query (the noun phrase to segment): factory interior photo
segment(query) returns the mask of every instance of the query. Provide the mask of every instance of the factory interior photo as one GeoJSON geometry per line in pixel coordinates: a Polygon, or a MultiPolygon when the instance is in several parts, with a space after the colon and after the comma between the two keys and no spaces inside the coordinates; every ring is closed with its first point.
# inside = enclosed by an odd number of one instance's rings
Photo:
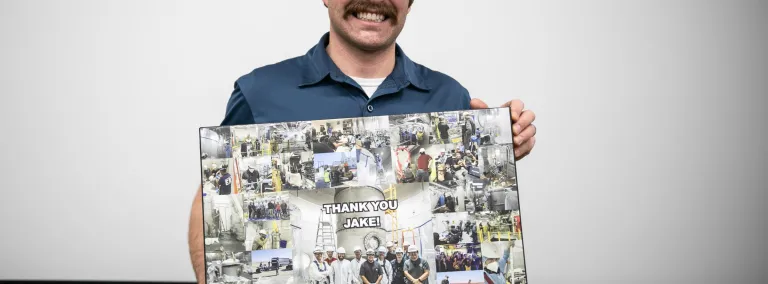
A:
{"type": "Polygon", "coordinates": [[[211,159],[221,159],[232,158],[232,145],[231,136],[232,138],[231,128],[227,127],[216,127],[212,128],[200,128],[200,146],[201,158],[202,160],[211,159]]]}
{"type": "Polygon", "coordinates": [[[385,148],[390,146],[389,127],[389,117],[369,117],[354,119],[345,119],[313,121],[309,130],[304,134],[310,136],[313,152],[315,153],[348,152],[356,148],[370,149],[379,148],[385,148]]]}
{"type": "MultiPolygon", "coordinates": [[[[436,277],[438,281],[438,284],[478,284],[487,283],[484,280],[483,270],[471,270],[469,271],[441,272],[436,273],[436,277]]],[[[514,283],[508,283],[511,284],[516,284],[514,283]]]]}
{"type": "Polygon", "coordinates": [[[234,179],[231,170],[234,169],[234,159],[208,159],[202,161],[202,186],[204,195],[222,195],[237,194],[237,187],[233,183],[234,179]]]}
{"type": "Polygon", "coordinates": [[[235,159],[235,165],[238,170],[235,174],[238,178],[240,187],[244,192],[253,191],[257,193],[268,192],[279,192],[283,190],[307,190],[315,188],[314,175],[314,155],[308,151],[294,152],[281,153],[268,156],[263,156],[251,157],[240,159],[235,159]]]}
{"type": "Polygon", "coordinates": [[[222,283],[249,284],[252,283],[251,270],[252,257],[250,252],[217,252],[213,253],[206,253],[206,260],[207,264],[206,279],[209,284],[213,283],[217,284],[222,283]]]}
{"type": "Polygon", "coordinates": [[[336,152],[330,153],[314,154],[314,165],[315,173],[314,177],[316,189],[358,186],[357,178],[356,157],[356,152],[348,151],[350,152],[336,152]]]}

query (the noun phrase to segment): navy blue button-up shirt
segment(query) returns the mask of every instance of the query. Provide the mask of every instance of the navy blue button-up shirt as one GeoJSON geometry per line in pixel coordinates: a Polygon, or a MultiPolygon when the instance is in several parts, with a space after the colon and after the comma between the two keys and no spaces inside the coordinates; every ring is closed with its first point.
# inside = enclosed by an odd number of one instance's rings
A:
{"type": "Polygon", "coordinates": [[[396,49],[396,62],[393,71],[382,83],[370,98],[354,80],[341,72],[326,52],[329,36],[327,32],[317,44],[304,55],[255,69],[237,80],[228,103],[225,117],[222,126],[345,118],[354,117],[465,110],[470,109],[470,97],[467,90],[451,77],[413,62],[407,57],[398,45],[396,49]]]}

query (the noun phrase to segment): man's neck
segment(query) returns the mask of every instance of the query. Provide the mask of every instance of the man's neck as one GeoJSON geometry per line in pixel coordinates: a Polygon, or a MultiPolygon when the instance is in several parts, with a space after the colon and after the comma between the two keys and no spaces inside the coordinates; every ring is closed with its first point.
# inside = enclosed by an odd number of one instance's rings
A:
{"type": "Polygon", "coordinates": [[[391,73],[395,65],[395,45],[393,44],[389,47],[385,49],[377,51],[364,51],[356,48],[347,43],[339,36],[331,30],[329,38],[329,43],[326,48],[328,55],[341,71],[348,76],[363,78],[385,78],[391,73]]]}

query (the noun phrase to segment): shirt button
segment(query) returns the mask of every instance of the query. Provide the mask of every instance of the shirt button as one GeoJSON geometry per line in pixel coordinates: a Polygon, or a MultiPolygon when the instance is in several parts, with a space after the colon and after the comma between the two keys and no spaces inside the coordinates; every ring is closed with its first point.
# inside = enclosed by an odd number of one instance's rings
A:
{"type": "Polygon", "coordinates": [[[368,105],[367,108],[367,109],[369,112],[373,112],[373,106],[372,105],[368,105]]]}

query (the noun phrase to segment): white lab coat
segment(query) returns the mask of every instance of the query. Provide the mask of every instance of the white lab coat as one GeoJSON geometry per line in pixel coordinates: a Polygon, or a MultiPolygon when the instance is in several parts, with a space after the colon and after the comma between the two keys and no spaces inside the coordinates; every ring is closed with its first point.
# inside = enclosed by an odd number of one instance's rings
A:
{"type": "Polygon", "coordinates": [[[391,262],[386,260],[382,261],[381,260],[377,258],[376,261],[380,263],[379,264],[384,270],[382,275],[382,279],[380,283],[381,284],[391,284],[392,282],[393,269],[392,268],[391,262]]]}
{"type": "MultiPolygon", "coordinates": [[[[328,279],[332,274],[333,268],[324,261],[320,262],[316,261],[318,260],[313,260],[310,264],[308,268],[309,274],[309,281],[313,284],[317,283],[322,284],[330,284],[328,279]]],[[[333,279],[330,280],[333,281],[333,279]]]]}
{"type": "Polygon", "coordinates": [[[355,258],[351,260],[352,271],[353,277],[351,283],[356,284],[363,284],[362,279],[360,275],[361,265],[366,261],[362,256],[359,260],[355,258]]]}
{"type": "Polygon", "coordinates": [[[341,259],[336,261],[331,265],[333,270],[333,280],[335,284],[347,284],[351,283],[355,273],[352,272],[353,264],[349,260],[341,259]]]}

